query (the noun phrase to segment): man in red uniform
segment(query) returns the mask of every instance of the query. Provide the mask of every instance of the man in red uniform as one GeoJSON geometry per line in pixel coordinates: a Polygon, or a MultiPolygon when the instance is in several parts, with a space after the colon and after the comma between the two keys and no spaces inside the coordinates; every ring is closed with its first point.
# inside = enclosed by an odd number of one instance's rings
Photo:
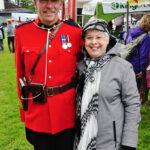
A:
{"type": "MultiPolygon", "coordinates": [[[[58,17],[58,13],[63,4],[62,0],[33,0],[38,13],[38,17],[34,21],[26,22],[16,27],[15,36],[15,58],[17,74],[17,86],[20,105],[20,111],[21,121],[25,122],[26,132],[26,136],[29,142],[33,145],[35,150],[72,150],[74,134],[75,116],[75,89],[72,85],[71,79],[74,75],[76,67],[77,56],[80,52],[81,34],[81,28],[74,22],[70,20],[66,20],[60,25],[60,21],[58,17]],[[38,94],[33,96],[30,92],[28,98],[23,98],[21,95],[21,91],[19,82],[19,78],[21,78],[24,77],[32,84],[33,83],[45,85],[44,91],[46,91],[47,101],[40,103],[34,101],[34,98],[38,97],[38,94]],[[32,68],[36,60],[39,55],[45,44],[47,45],[44,52],[41,56],[34,70],[34,73],[30,79],[30,77],[32,68]],[[23,100],[28,101],[27,110],[23,110],[22,105],[23,100]],[[50,43],[48,43],[48,40],[55,31],[58,30],[50,43]],[[59,29],[56,28],[60,26],[59,29]]],[[[41,98],[40,101],[44,101],[41,98]]]]}

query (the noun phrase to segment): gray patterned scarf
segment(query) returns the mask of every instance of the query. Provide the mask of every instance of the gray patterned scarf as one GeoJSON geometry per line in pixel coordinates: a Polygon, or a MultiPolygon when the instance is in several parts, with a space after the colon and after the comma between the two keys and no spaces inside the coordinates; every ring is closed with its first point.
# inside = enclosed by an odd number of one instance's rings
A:
{"type": "Polygon", "coordinates": [[[81,89],[80,85],[81,87],[80,82],[77,88],[76,108],[76,116],[77,120],[76,123],[77,130],[75,138],[75,142],[74,149],[77,150],[96,150],[96,138],[98,130],[97,119],[98,111],[99,91],[100,82],[101,76],[101,68],[110,60],[112,56],[105,54],[100,58],[96,59],[90,59],[86,57],[85,56],[84,60],[87,66],[82,75],[85,77],[84,82],[82,86],[83,86],[81,89]]]}

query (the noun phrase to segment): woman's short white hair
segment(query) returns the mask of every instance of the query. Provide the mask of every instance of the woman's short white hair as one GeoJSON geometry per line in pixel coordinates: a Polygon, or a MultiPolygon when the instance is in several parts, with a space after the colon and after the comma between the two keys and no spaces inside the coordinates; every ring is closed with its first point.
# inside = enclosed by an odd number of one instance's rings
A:
{"type": "Polygon", "coordinates": [[[106,32],[104,32],[107,39],[108,38],[109,40],[110,36],[107,32],[106,32]]]}

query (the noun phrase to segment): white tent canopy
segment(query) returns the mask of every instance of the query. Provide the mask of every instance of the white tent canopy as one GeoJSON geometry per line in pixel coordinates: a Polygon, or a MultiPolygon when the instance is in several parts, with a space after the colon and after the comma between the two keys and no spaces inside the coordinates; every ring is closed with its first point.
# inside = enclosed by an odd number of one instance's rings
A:
{"type": "Polygon", "coordinates": [[[0,0],[0,10],[3,10],[4,8],[4,0],[0,0]]]}

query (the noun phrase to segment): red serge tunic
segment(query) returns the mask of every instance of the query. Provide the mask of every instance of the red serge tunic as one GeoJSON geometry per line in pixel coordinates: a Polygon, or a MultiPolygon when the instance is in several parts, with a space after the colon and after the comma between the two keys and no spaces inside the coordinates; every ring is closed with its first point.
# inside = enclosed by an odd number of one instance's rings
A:
{"type": "MultiPolygon", "coordinates": [[[[77,55],[80,51],[81,41],[81,28],[65,23],[64,21],[60,28],[57,32],[53,40],[49,43],[47,53],[47,62],[46,59],[46,51],[42,56],[39,61],[35,69],[33,77],[31,82],[40,83],[45,83],[45,77],[46,79],[46,87],[52,87],[65,84],[70,82],[73,75],[74,75],[76,67],[77,55]],[[61,35],[69,35],[72,46],[70,48],[64,49],[62,46],[61,35]]],[[[23,111],[21,105],[20,108],[21,121],[25,122],[25,126],[30,129],[37,132],[41,132],[54,134],[61,131],[65,129],[74,127],[75,123],[75,89],[73,88],[58,95],[52,96],[47,98],[47,102],[43,104],[35,104],[31,98],[28,103],[28,111],[23,111]]],[[[37,57],[44,46],[46,44],[47,40],[48,31],[38,27],[38,17],[35,21],[28,23],[22,25],[16,28],[15,35],[15,57],[17,77],[17,85],[18,93],[21,103],[21,97],[19,85],[18,78],[24,76],[28,78],[33,65],[37,57]]]]}

